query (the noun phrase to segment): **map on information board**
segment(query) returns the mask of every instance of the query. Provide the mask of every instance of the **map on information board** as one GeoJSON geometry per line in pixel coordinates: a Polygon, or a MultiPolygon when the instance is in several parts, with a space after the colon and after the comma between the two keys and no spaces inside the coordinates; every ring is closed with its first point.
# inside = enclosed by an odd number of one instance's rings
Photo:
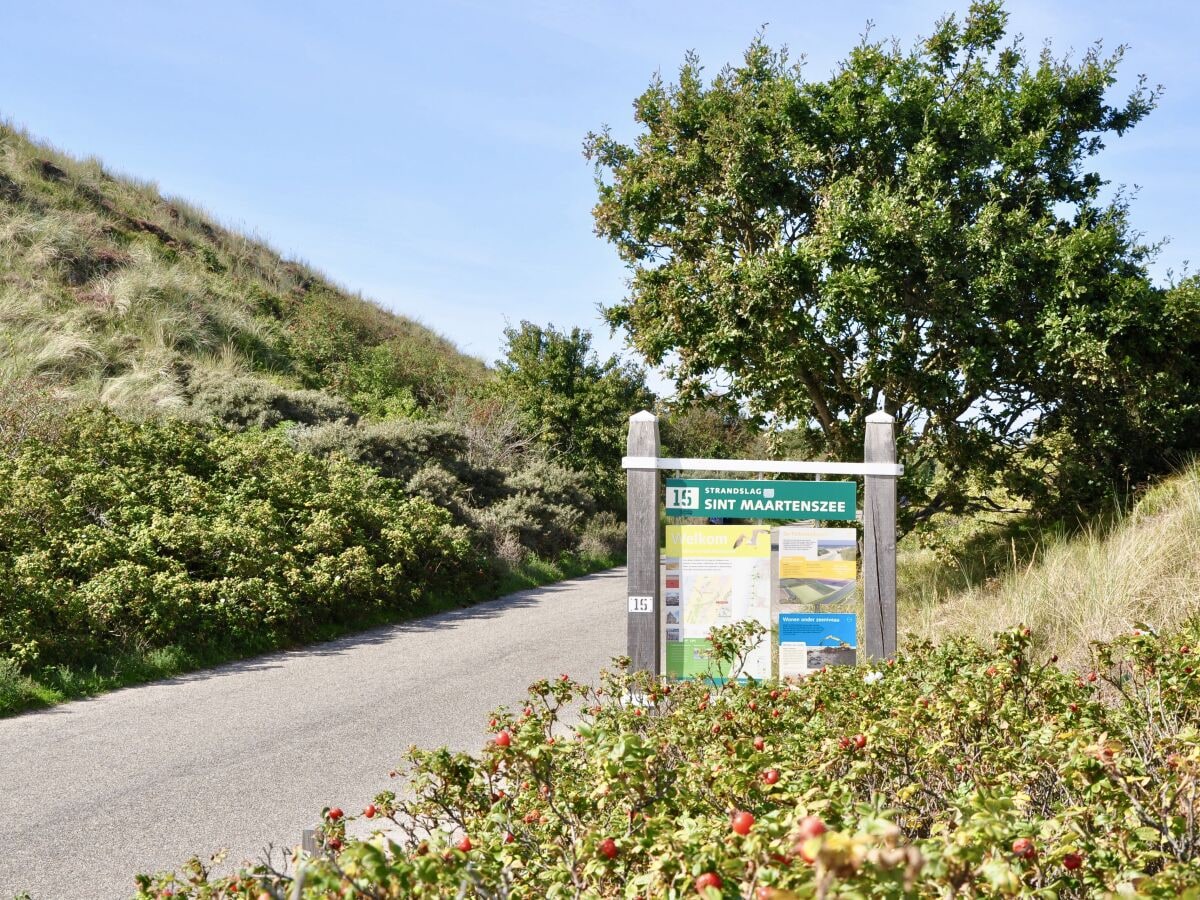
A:
{"type": "Polygon", "coordinates": [[[731,575],[706,573],[697,576],[693,579],[687,592],[686,608],[684,625],[696,625],[708,628],[715,624],[729,624],[732,620],[733,588],[733,579],[731,575]]]}
{"type": "MultiPolygon", "coordinates": [[[[729,677],[706,655],[709,648],[708,633],[713,628],[753,618],[770,630],[771,536],[768,528],[745,525],[692,525],[667,527],[664,601],[667,674],[673,677],[729,677]]],[[[741,674],[757,678],[768,678],[771,670],[771,644],[765,639],[747,658],[741,674]]]]}

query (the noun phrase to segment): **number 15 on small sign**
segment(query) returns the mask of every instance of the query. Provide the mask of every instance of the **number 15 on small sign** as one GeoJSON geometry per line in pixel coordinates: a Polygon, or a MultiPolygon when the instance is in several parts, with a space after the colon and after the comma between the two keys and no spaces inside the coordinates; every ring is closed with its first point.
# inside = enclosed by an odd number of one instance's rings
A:
{"type": "Polygon", "coordinates": [[[629,604],[628,609],[629,612],[653,612],[653,596],[648,595],[642,596],[629,595],[628,600],[629,604]]]}

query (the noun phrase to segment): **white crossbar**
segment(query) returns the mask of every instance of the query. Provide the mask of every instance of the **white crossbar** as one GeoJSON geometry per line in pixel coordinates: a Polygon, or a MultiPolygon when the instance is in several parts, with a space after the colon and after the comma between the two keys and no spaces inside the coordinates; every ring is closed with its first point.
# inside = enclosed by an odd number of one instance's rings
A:
{"type": "Polygon", "coordinates": [[[868,463],[782,460],[745,460],[723,459],[634,457],[626,456],[621,459],[623,468],[633,470],[690,470],[761,473],[826,474],[897,477],[904,474],[904,465],[888,463],[868,463]]]}

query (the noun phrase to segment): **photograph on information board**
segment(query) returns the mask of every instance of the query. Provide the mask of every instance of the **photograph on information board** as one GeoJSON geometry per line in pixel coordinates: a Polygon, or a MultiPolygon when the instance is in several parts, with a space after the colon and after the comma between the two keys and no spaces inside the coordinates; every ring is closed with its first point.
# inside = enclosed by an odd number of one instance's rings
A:
{"type": "Polygon", "coordinates": [[[779,532],[779,592],[778,601],[781,605],[820,609],[836,606],[852,596],[856,583],[857,536],[854,528],[780,527],[779,532]]]}

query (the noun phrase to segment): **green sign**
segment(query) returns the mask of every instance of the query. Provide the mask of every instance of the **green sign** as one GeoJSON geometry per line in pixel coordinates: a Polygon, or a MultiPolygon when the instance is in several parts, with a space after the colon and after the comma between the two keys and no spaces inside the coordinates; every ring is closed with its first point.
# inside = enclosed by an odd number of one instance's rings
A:
{"type": "Polygon", "coordinates": [[[856,482],[830,481],[763,481],[671,478],[666,481],[666,506],[668,516],[693,516],[741,519],[788,519],[853,520],[856,516],[856,482]]]}

